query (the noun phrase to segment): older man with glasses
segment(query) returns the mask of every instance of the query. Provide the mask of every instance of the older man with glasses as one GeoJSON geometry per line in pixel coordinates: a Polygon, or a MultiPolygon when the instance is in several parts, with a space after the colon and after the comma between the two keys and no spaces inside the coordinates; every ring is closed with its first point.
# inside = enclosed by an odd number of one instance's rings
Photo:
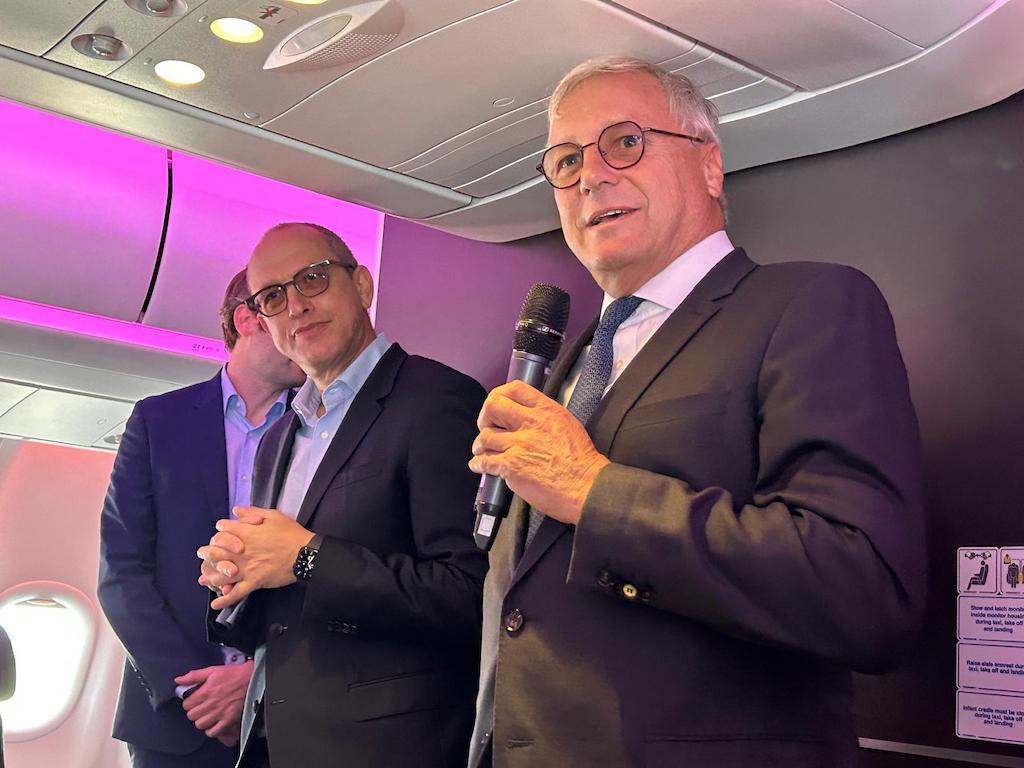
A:
{"type": "Polygon", "coordinates": [[[279,348],[309,375],[292,402],[292,412],[267,433],[255,460],[252,506],[237,510],[238,520],[222,520],[209,545],[199,549],[203,562],[200,581],[220,593],[211,601],[211,636],[256,655],[248,694],[240,766],[422,766],[444,768],[465,763],[472,720],[480,630],[480,592],[487,561],[471,540],[474,476],[465,465],[484,391],[475,381],[434,361],[410,355],[374,331],[367,311],[373,299],[373,279],[336,234],[318,225],[289,223],[268,230],[255,249],[249,264],[250,305],[279,348]]]}
{"type": "Polygon", "coordinates": [[[636,59],[610,58],[585,62],[564,77],[549,102],[549,146],[538,169],[553,187],[565,240],[605,293],[602,316],[555,361],[545,394],[517,381],[492,390],[482,410],[470,468],[504,478],[518,497],[492,548],[485,592],[481,685],[470,766],[575,768],[771,766],[837,768],[855,765],[857,744],[850,716],[851,671],[882,672],[905,650],[923,606],[924,565],[916,422],[888,308],[873,282],[853,269],[819,262],[758,266],[725,233],[722,163],[714,109],[688,80],[636,59]]]}

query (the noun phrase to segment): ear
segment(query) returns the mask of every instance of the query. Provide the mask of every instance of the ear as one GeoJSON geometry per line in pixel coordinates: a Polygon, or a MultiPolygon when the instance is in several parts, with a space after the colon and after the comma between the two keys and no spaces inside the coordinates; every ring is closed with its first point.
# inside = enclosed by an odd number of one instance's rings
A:
{"type": "Polygon", "coordinates": [[[247,337],[259,332],[262,318],[252,311],[243,303],[234,308],[233,319],[236,328],[240,336],[247,337]]]}
{"type": "Polygon", "coordinates": [[[374,289],[373,278],[367,269],[360,264],[353,273],[352,278],[361,301],[362,307],[368,310],[373,301],[374,293],[374,289]]]}
{"type": "Polygon", "coordinates": [[[705,184],[709,195],[716,200],[723,194],[724,178],[720,146],[715,142],[705,148],[702,166],[705,184]]]}

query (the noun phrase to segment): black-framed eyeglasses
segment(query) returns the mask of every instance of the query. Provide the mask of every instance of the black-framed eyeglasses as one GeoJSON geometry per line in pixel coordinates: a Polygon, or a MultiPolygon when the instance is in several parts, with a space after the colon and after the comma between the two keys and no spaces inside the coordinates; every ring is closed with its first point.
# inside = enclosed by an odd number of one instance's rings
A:
{"type": "Polygon", "coordinates": [[[330,284],[329,267],[334,264],[352,273],[358,265],[344,263],[338,260],[328,259],[308,266],[296,272],[292,279],[285,283],[266,286],[248,297],[245,302],[249,309],[265,317],[272,317],[284,311],[288,305],[288,287],[293,286],[297,292],[306,297],[313,297],[326,291],[330,284]]]}
{"type": "Polygon", "coordinates": [[[597,141],[581,146],[570,141],[547,148],[537,169],[555,189],[565,189],[578,184],[582,170],[585,150],[595,145],[604,160],[612,168],[622,170],[637,164],[643,156],[646,143],[644,134],[653,133],[686,139],[692,142],[703,144],[705,139],[689,135],[650,127],[642,128],[635,122],[625,121],[604,127],[597,141]]]}

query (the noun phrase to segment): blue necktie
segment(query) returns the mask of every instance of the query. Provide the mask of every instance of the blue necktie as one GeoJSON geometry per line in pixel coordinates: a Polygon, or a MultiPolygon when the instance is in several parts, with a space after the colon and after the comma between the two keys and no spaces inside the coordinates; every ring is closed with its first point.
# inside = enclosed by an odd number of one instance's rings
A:
{"type": "MultiPolygon", "coordinates": [[[[643,299],[635,296],[627,296],[615,300],[607,306],[595,331],[589,353],[567,408],[585,427],[598,407],[611,376],[613,361],[613,338],[620,325],[632,314],[643,299]]],[[[524,549],[529,546],[543,518],[543,514],[531,508],[528,529],[524,549]]]]}

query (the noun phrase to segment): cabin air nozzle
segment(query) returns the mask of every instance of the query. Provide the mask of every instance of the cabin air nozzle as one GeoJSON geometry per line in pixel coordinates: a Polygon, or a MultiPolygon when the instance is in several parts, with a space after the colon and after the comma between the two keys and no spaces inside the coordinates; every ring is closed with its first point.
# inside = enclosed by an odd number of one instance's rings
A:
{"type": "Polygon", "coordinates": [[[372,0],[323,15],[303,25],[275,46],[263,66],[264,71],[279,68],[312,69],[335,67],[369,57],[386,47],[398,36],[404,24],[404,12],[396,0],[372,0]]]}

